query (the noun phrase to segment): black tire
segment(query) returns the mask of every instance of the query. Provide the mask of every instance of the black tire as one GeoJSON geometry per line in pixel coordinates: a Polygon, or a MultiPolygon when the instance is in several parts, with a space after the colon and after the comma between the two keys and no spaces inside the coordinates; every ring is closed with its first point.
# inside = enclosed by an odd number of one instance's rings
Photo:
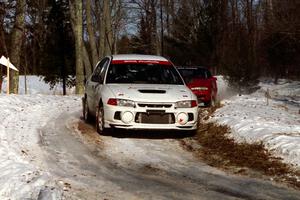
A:
{"type": "Polygon", "coordinates": [[[197,134],[197,130],[198,129],[194,130],[187,131],[187,136],[189,137],[193,137],[197,134]]]}
{"type": "Polygon", "coordinates": [[[210,102],[210,106],[213,107],[217,106],[216,105],[216,101],[215,97],[212,97],[210,102]]]}
{"type": "Polygon", "coordinates": [[[210,107],[211,105],[211,101],[207,101],[209,102],[204,102],[204,107],[210,107]]]}
{"type": "Polygon", "coordinates": [[[104,110],[102,105],[99,105],[96,112],[96,129],[99,134],[103,134],[105,130],[104,125],[104,110]]]}
{"type": "Polygon", "coordinates": [[[216,105],[216,99],[213,97],[211,97],[211,100],[207,102],[204,102],[205,107],[215,107],[216,105]]]}
{"type": "Polygon", "coordinates": [[[92,117],[89,111],[88,104],[86,96],[83,100],[83,118],[85,122],[90,122],[92,118],[92,117]]]}

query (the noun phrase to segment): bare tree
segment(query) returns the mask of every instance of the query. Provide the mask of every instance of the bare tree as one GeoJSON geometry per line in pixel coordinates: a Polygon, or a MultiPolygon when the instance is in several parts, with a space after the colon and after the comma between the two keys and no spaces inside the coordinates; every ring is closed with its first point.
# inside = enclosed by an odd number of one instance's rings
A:
{"type": "Polygon", "coordinates": [[[159,54],[160,50],[160,48],[157,31],[157,14],[158,0],[135,0],[131,2],[133,2],[138,10],[139,23],[138,24],[138,31],[137,36],[138,34],[137,40],[134,45],[135,45],[136,50],[135,51],[139,53],[152,54],[159,54]]]}
{"type": "MultiPolygon", "coordinates": [[[[112,11],[111,9],[112,14],[111,18],[112,30],[112,52],[113,54],[117,54],[118,52],[118,48],[117,44],[119,39],[119,34],[122,29],[123,27],[124,29],[126,19],[126,15],[123,9],[123,1],[121,0],[113,0],[112,7],[112,11]]],[[[124,4],[126,4],[125,2],[124,4]]]]}
{"type": "Polygon", "coordinates": [[[100,46],[99,44],[100,57],[102,58],[107,55],[112,54],[112,48],[113,42],[112,44],[113,36],[112,28],[111,15],[111,10],[110,1],[108,0],[103,0],[102,17],[99,19],[101,19],[100,28],[100,46]]]}
{"type": "Polygon", "coordinates": [[[83,18],[82,20],[83,14],[82,1],[80,0],[69,0],[69,2],[71,17],[72,25],[75,38],[75,44],[76,64],[76,94],[83,94],[84,90],[84,78],[83,59],[83,51],[82,53],[83,47],[83,18]]]}
{"type": "MultiPolygon", "coordinates": [[[[4,11],[6,11],[5,7],[6,9],[5,3],[1,2],[0,5],[0,46],[2,47],[1,52],[0,54],[3,55],[8,56],[8,52],[6,44],[6,40],[4,28],[4,19],[6,12],[4,11]]],[[[2,72],[3,68],[0,68],[0,94],[1,92],[2,86],[3,76],[2,72]]]]}
{"type": "MultiPolygon", "coordinates": [[[[26,1],[24,0],[18,0],[16,6],[16,13],[14,27],[12,31],[10,48],[10,52],[9,54],[11,62],[17,67],[19,67],[20,66],[21,48],[23,40],[24,26],[25,13],[26,1]]],[[[18,92],[19,78],[19,73],[14,71],[12,71],[10,79],[10,92],[13,93],[17,94],[18,92]]]]}
{"type": "Polygon", "coordinates": [[[98,52],[97,51],[97,47],[96,43],[95,34],[93,27],[92,12],[92,7],[91,0],[86,0],[86,20],[88,36],[89,45],[91,50],[92,65],[94,68],[99,58],[98,52]]]}

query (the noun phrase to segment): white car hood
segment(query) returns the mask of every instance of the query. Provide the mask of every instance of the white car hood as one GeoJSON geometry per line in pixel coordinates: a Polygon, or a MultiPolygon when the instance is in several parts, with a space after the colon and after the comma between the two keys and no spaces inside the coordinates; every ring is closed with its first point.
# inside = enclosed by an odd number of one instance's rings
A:
{"type": "Polygon", "coordinates": [[[185,100],[196,100],[196,99],[192,92],[184,85],[168,85],[148,84],[107,84],[109,85],[105,85],[112,91],[116,98],[125,99],[129,99],[134,101],[147,102],[175,102],[185,100]]]}

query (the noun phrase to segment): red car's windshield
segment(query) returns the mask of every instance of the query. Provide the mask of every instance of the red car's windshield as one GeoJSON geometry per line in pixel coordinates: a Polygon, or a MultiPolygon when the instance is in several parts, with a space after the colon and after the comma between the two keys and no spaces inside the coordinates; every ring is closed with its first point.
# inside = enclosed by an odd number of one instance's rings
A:
{"type": "Polygon", "coordinates": [[[180,68],[178,69],[185,81],[188,83],[194,80],[195,79],[207,79],[212,77],[211,72],[210,74],[209,70],[202,68],[180,68]]]}

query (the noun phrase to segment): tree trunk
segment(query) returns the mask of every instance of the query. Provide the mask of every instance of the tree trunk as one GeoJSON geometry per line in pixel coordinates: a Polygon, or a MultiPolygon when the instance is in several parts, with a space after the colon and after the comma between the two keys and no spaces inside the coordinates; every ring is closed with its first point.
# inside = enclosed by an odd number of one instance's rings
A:
{"type": "MultiPolygon", "coordinates": [[[[100,27],[99,27],[100,29],[99,44],[100,42],[99,46],[100,58],[102,59],[105,55],[105,15],[103,11],[100,17],[100,27]]],[[[107,2],[107,0],[104,0],[103,10],[104,11],[106,6],[104,6],[108,4],[104,2],[107,2]]],[[[99,15],[101,13],[100,11],[99,15]]]]}
{"type": "MultiPolygon", "coordinates": [[[[4,22],[4,17],[5,13],[0,13],[0,21],[1,25],[0,30],[0,45],[2,50],[3,50],[6,57],[8,56],[8,52],[7,48],[5,35],[4,30],[4,26],[3,28],[4,22]]],[[[0,9],[2,9],[1,7],[0,9]]]]}
{"type": "Polygon", "coordinates": [[[93,27],[92,19],[91,4],[91,0],[86,0],[86,14],[87,30],[89,39],[90,49],[91,47],[92,60],[92,64],[91,69],[95,66],[99,58],[98,59],[98,55],[97,48],[95,38],[93,27]]]}
{"type": "Polygon", "coordinates": [[[76,1],[69,0],[70,9],[72,25],[75,39],[75,44],[76,64],[76,94],[83,94],[84,90],[84,78],[83,59],[82,49],[83,47],[83,22],[82,17],[83,13],[82,8],[82,1],[80,0],[74,0],[76,1]]]}
{"type": "Polygon", "coordinates": [[[100,57],[102,58],[108,55],[112,54],[112,48],[113,42],[112,44],[113,37],[111,19],[111,14],[110,1],[108,0],[104,0],[103,3],[103,7],[101,20],[100,25],[100,47],[99,45],[100,53],[100,57]]]}
{"type": "Polygon", "coordinates": [[[155,54],[157,54],[158,55],[160,51],[160,47],[159,42],[157,31],[157,14],[156,9],[157,5],[157,1],[150,1],[151,4],[150,7],[151,12],[149,18],[150,16],[151,30],[151,41],[152,45],[151,46],[152,52],[150,53],[155,54]]]}
{"type": "MultiPolygon", "coordinates": [[[[7,57],[8,55],[8,49],[7,51],[5,36],[4,29],[3,25],[4,25],[5,8],[0,7],[0,25],[1,23],[0,28],[0,47],[1,47],[3,51],[5,56],[7,57]]],[[[0,69],[0,94],[2,90],[3,74],[2,69],[0,69]]]]}
{"type": "Polygon", "coordinates": [[[113,39],[112,32],[111,15],[110,1],[108,0],[104,0],[103,10],[105,21],[105,56],[108,55],[112,54],[112,37],[113,39]]]}
{"type": "Polygon", "coordinates": [[[163,14],[163,7],[162,0],[160,0],[160,21],[161,25],[160,29],[161,27],[161,29],[160,41],[161,39],[160,43],[161,41],[160,48],[160,53],[163,57],[164,55],[164,29],[163,14]]]}
{"type": "MultiPolygon", "coordinates": [[[[85,73],[86,77],[90,76],[92,72],[91,66],[92,66],[91,62],[90,61],[87,49],[85,45],[83,43],[83,61],[85,73]]],[[[96,62],[95,65],[93,67],[97,66],[96,65],[96,62]]]]}
{"type": "Polygon", "coordinates": [[[121,2],[120,1],[122,0],[113,0],[112,3],[112,9],[111,13],[114,13],[114,18],[111,19],[115,22],[113,23],[111,23],[112,37],[112,54],[117,54],[118,51],[117,46],[118,37],[120,30],[120,26],[122,22],[121,2]],[[113,24],[115,25],[112,25],[113,24]]]}
{"type": "MultiPolygon", "coordinates": [[[[13,63],[18,69],[20,65],[20,63],[21,49],[23,37],[24,23],[25,15],[25,11],[26,1],[24,0],[18,0],[16,6],[16,15],[14,27],[12,32],[10,50],[10,55],[9,53],[11,63],[13,63]]],[[[18,92],[19,78],[19,73],[15,71],[11,71],[10,82],[10,92],[13,93],[17,94],[18,92]]]]}

